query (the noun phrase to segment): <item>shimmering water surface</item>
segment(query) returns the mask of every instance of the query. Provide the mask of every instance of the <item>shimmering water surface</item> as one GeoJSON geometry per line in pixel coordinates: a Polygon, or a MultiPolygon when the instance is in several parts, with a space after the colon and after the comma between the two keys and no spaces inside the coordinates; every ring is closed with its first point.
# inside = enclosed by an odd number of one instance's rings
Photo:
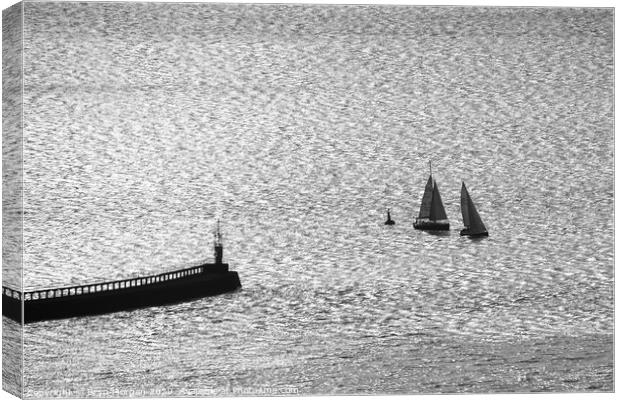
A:
{"type": "MultiPolygon", "coordinates": [[[[611,391],[613,385],[613,9],[549,9],[94,3],[27,3],[25,8],[24,287],[31,289],[133,277],[187,266],[211,256],[210,233],[218,216],[223,220],[226,258],[241,275],[242,291],[171,306],[101,316],[31,324],[25,327],[25,395],[40,396],[52,389],[65,396],[110,395],[129,389],[174,395],[293,389],[302,394],[546,391],[611,391]],[[413,230],[411,223],[419,205],[431,160],[453,230],[445,237],[413,230]],[[459,192],[464,179],[491,236],[476,242],[460,236],[459,192]],[[383,226],[387,206],[398,224],[383,226]]],[[[6,320],[5,335],[18,327],[6,320]]]]}

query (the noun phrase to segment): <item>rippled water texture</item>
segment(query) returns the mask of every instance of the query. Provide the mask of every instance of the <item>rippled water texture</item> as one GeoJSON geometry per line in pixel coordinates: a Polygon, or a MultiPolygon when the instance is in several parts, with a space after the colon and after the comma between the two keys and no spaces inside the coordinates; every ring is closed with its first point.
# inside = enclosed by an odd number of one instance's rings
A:
{"type": "Polygon", "coordinates": [[[296,388],[301,394],[545,391],[611,391],[613,387],[613,9],[547,9],[100,3],[25,3],[25,169],[24,286],[31,289],[123,278],[186,266],[211,255],[210,232],[218,215],[223,221],[227,259],[241,275],[243,291],[177,305],[95,317],[36,323],[25,328],[25,394],[35,397],[52,388],[67,396],[131,389],[181,394],[193,389],[296,388]],[[431,161],[453,229],[447,237],[414,231],[411,225],[419,205],[431,161]],[[458,236],[460,180],[465,181],[491,236],[476,242],[458,236]],[[383,226],[387,206],[398,224],[383,226]]]}

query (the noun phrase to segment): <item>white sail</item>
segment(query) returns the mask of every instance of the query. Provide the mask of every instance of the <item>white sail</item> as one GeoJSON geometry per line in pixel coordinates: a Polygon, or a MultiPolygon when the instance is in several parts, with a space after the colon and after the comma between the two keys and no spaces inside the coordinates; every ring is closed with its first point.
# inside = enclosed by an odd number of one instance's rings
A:
{"type": "Polygon", "coordinates": [[[431,205],[433,193],[433,179],[431,174],[428,179],[422,199],[419,214],[418,219],[426,219],[430,217],[431,211],[431,205]]]}

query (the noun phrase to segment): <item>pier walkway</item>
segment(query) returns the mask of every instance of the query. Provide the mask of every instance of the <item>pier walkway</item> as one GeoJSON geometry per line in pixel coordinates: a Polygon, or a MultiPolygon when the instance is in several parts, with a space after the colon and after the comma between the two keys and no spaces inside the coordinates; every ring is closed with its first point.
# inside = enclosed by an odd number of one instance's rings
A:
{"type": "Polygon", "coordinates": [[[211,269],[218,265],[210,264],[202,265],[144,277],[140,277],[114,281],[67,287],[23,292],[7,287],[2,286],[2,294],[11,298],[21,301],[23,296],[24,301],[51,299],[83,295],[132,288],[159,283],[169,282],[204,273],[206,268],[211,269]]]}

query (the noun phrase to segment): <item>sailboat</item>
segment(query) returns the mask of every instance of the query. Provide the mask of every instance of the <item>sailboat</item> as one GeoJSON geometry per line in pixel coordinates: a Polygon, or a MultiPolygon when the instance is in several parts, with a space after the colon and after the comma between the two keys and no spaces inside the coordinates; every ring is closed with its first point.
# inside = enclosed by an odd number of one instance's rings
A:
{"type": "Polygon", "coordinates": [[[429,161],[430,175],[426,184],[418,217],[413,224],[414,228],[419,230],[440,231],[445,231],[449,230],[449,222],[441,198],[437,184],[432,175],[432,167],[429,161]]]}
{"type": "Polygon", "coordinates": [[[461,211],[465,228],[460,231],[460,236],[481,237],[488,237],[488,232],[478,213],[472,200],[468,192],[464,182],[463,181],[461,189],[461,211]]]}

